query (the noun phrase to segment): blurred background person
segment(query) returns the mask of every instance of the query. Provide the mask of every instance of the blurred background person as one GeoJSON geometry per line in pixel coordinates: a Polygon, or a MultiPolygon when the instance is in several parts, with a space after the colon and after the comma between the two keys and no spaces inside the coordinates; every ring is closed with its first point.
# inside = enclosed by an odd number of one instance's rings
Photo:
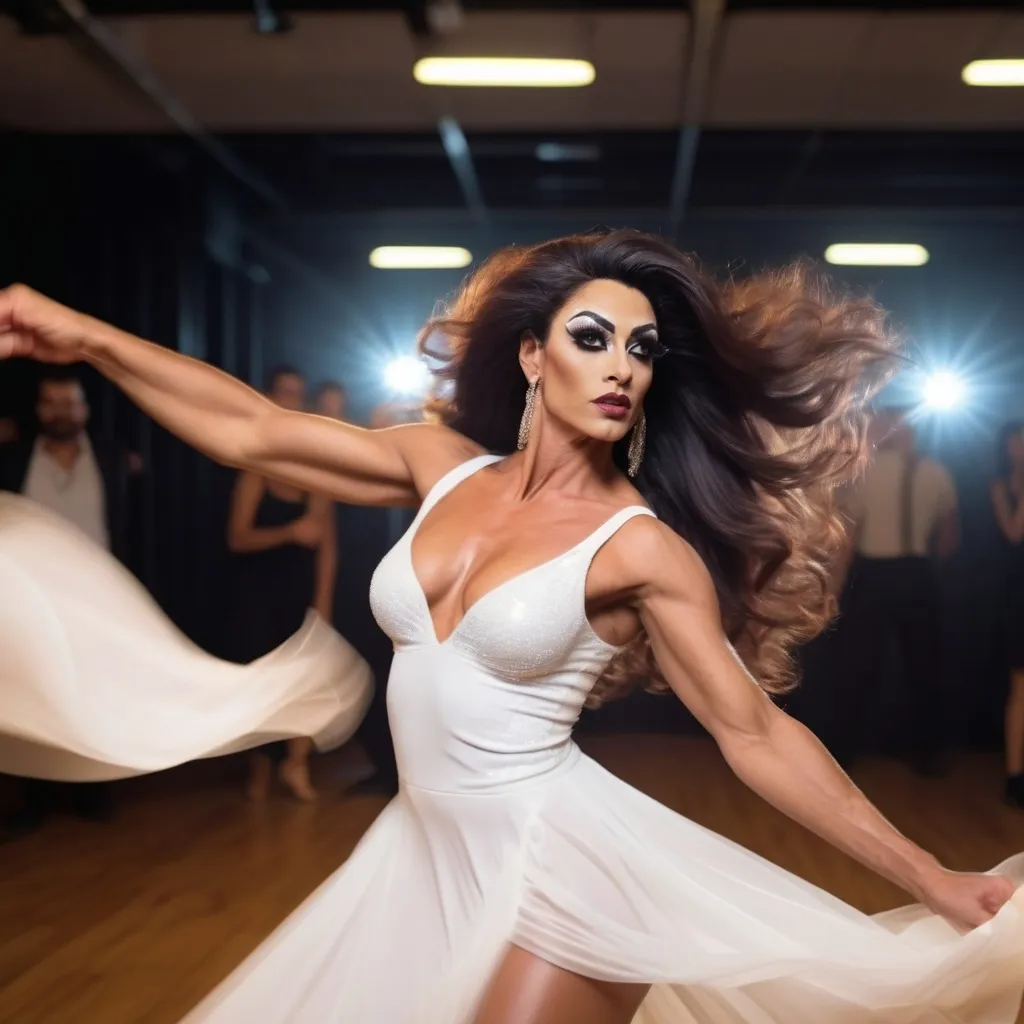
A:
{"type": "MultiPolygon", "coordinates": [[[[229,549],[234,555],[234,596],[231,611],[231,651],[236,660],[246,664],[272,651],[299,630],[310,606],[328,623],[333,623],[336,568],[336,541],[330,501],[243,471],[238,475],[231,500],[227,537],[229,549]]],[[[280,779],[298,799],[309,801],[316,797],[308,768],[313,741],[306,737],[268,744],[251,755],[247,794],[257,801],[267,797],[272,779],[272,765],[276,762],[280,779]]],[[[299,370],[283,365],[270,373],[265,394],[276,404],[296,411],[305,407],[305,381],[299,370]]]]}
{"type": "MultiPolygon", "coordinates": [[[[334,625],[370,664],[374,675],[375,687],[370,707],[357,733],[357,739],[372,763],[372,774],[348,791],[357,794],[371,793],[388,796],[398,793],[398,773],[387,710],[387,683],[393,655],[392,643],[377,623],[369,603],[370,582],[377,565],[410,523],[415,512],[407,509],[337,504],[333,518],[340,567],[335,588],[334,625]]],[[[320,384],[314,397],[312,411],[335,419],[348,420],[348,396],[345,386],[334,380],[320,384]]],[[[420,419],[422,403],[389,401],[373,406],[369,416],[371,427],[391,426],[420,419]]]]}
{"type": "Polygon", "coordinates": [[[991,488],[991,498],[996,519],[1004,542],[1005,558],[1005,623],[1006,652],[1009,670],[1009,691],[1005,712],[1006,800],[1012,804],[1024,809],[1024,420],[1008,422],[999,433],[997,440],[997,477],[991,488]]]}
{"type": "MultiPolygon", "coordinates": [[[[131,477],[141,468],[137,455],[118,444],[88,437],[90,410],[82,384],[73,371],[48,366],[38,381],[35,410],[39,433],[23,442],[13,441],[0,448],[0,489],[20,493],[71,521],[95,543],[109,550],[125,564],[129,561],[129,501],[131,477]]],[[[112,812],[111,785],[100,783],[64,784],[30,778],[23,783],[24,804],[5,820],[4,833],[9,839],[38,829],[64,794],[76,814],[88,820],[106,820],[112,812]]]]}
{"type": "Polygon", "coordinates": [[[347,413],[347,391],[341,383],[334,381],[325,381],[319,385],[315,393],[312,410],[320,415],[339,420],[345,420],[347,413]]]}
{"type": "Polygon", "coordinates": [[[847,655],[836,679],[835,707],[840,730],[833,752],[846,767],[861,753],[858,724],[864,720],[864,707],[871,699],[869,688],[884,666],[885,655],[894,650],[899,656],[909,707],[905,722],[906,742],[913,767],[924,776],[942,773],[946,726],[941,680],[941,602],[933,559],[951,556],[958,543],[957,496],[952,476],[940,463],[917,452],[907,409],[888,408],[877,411],[870,426],[876,450],[863,476],[842,497],[851,524],[848,573],[840,625],[847,655]]]}

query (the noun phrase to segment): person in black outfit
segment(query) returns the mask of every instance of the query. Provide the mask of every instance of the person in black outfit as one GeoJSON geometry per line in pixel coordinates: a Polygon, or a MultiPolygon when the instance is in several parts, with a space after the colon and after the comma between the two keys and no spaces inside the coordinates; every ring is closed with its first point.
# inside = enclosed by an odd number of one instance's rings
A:
{"type": "Polygon", "coordinates": [[[904,720],[904,742],[914,770],[925,776],[939,776],[945,771],[945,717],[941,680],[942,611],[935,561],[953,554],[958,542],[957,501],[954,481],[943,465],[917,452],[907,410],[896,408],[877,411],[872,424],[877,449],[865,473],[844,496],[843,503],[851,521],[850,552],[852,559],[835,644],[842,656],[832,700],[837,735],[826,743],[845,767],[860,753],[867,687],[874,685],[890,647],[900,654],[909,713],[904,720]]]}
{"type": "MultiPolygon", "coordinates": [[[[233,570],[235,594],[232,606],[232,657],[246,664],[270,652],[299,630],[311,606],[328,622],[332,621],[336,566],[336,545],[331,501],[275,483],[249,473],[240,473],[232,497],[228,529],[228,547],[235,556],[233,570]]],[[[306,737],[266,745],[252,754],[248,792],[251,799],[263,799],[269,791],[272,762],[277,762],[280,778],[299,799],[312,800],[316,795],[308,775],[312,740],[306,737]]],[[[304,380],[297,370],[283,366],[272,373],[267,390],[268,397],[285,408],[302,409],[304,402],[304,380]]]]}
{"type": "Polygon", "coordinates": [[[1005,425],[999,435],[997,445],[998,475],[991,488],[993,508],[1003,541],[1005,576],[1003,582],[1006,648],[1010,687],[1004,715],[1006,768],[1007,774],[1005,797],[1008,803],[1024,809],[1024,421],[1015,421],[1005,425]]]}
{"type": "MultiPolygon", "coordinates": [[[[36,437],[0,446],[0,490],[20,493],[62,515],[127,565],[129,549],[129,504],[132,480],[142,469],[137,455],[118,445],[87,436],[90,410],[81,384],[72,371],[49,367],[38,383],[36,414],[39,429],[36,437]]],[[[64,793],[77,815],[90,820],[105,820],[112,811],[109,783],[60,783],[44,780],[25,780],[23,806],[3,823],[2,836],[9,839],[38,829],[64,793]]]]}
{"type": "MultiPolygon", "coordinates": [[[[415,511],[337,504],[336,509],[336,529],[340,539],[339,548],[342,552],[335,604],[335,626],[353,645],[371,667],[376,683],[371,703],[356,736],[374,767],[374,774],[356,786],[352,792],[391,795],[398,793],[398,776],[394,747],[387,715],[387,685],[393,654],[392,642],[376,623],[369,604],[370,583],[374,570],[413,518],[415,511]]],[[[343,385],[328,381],[318,389],[313,410],[330,418],[345,419],[347,410],[346,394],[343,385]]],[[[378,406],[373,415],[375,426],[392,425],[379,421],[382,414],[378,406]]]]}

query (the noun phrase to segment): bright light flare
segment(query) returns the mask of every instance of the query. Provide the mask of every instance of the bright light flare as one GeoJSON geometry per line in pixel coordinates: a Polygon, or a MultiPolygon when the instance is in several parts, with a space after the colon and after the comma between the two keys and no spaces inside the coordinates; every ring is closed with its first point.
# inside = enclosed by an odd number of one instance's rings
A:
{"type": "Polygon", "coordinates": [[[949,371],[937,371],[929,375],[925,380],[923,386],[923,396],[925,404],[930,408],[936,410],[947,411],[962,405],[966,396],[966,385],[963,379],[956,374],[949,371]]]}
{"type": "Polygon", "coordinates": [[[413,69],[414,79],[421,84],[432,86],[469,87],[581,87],[592,83],[596,76],[595,68],[589,61],[574,59],[456,57],[429,57],[418,60],[413,69]]]}
{"type": "Polygon", "coordinates": [[[387,387],[394,393],[409,396],[424,394],[427,390],[431,375],[425,362],[421,359],[411,355],[397,357],[387,364],[384,370],[384,380],[387,387]]]}

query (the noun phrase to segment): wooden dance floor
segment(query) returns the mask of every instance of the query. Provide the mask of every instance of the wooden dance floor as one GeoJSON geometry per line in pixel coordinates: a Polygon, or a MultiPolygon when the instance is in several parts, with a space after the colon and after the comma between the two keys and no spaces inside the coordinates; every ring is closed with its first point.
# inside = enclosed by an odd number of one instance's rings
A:
{"type": "MultiPolygon", "coordinates": [[[[317,765],[323,799],[311,807],[277,797],[258,807],[241,799],[240,761],[191,766],[157,777],[119,783],[117,814],[110,823],[92,825],[60,814],[35,836],[0,846],[0,1022],[7,1024],[173,1024],[265,937],[301,900],[342,863],[385,802],[381,797],[345,797],[345,788],[362,765],[354,748],[325,757],[317,765]]],[[[584,747],[612,771],[677,810],[825,888],[869,913],[907,902],[907,897],[769,808],[731,775],[712,742],[692,737],[618,735],[587,738],[584,747]]],[[[920,780],[896,762],[870,761],[855,772],[856,781],[900,829],[956,869],[985,869],[1024,847],[1024,814],[1000,804],[1000,759],[991,755],[963,754],[946,780],[920,780]]]]}

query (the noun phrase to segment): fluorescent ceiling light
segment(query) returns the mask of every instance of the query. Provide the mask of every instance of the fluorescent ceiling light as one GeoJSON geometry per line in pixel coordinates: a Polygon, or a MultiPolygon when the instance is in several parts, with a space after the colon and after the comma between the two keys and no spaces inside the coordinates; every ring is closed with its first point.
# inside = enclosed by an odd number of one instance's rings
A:
{"type": "Polygon", "coordinates": [[[417,61],[413,69],[414,77],[420,84],[438,86],[516,87],[576,87],[590,85],[596,77],[594,66],[586,60],[526,58],[469,58],[429,57],[417,61]]]}
{"type": "Polygon", "coordinates": [[[865,243],[840,243],[829,245],[825,252],[826,262],[837,265],[866,266],[921,266],[929,261],[929,253],[923,246],[915,244],[865,243]]]}
{"type": "Polygon", "coordinates": [[[591,162],[599,160],[601,155],[601,150],[597,145],[584,143],[572,143],[566,144],[554,142],[544,142],[537,145],[535,149],[535,155],[538,160],[544,162],[568,162],[572,161],[591,162]]]}
{"type": "Polygon", "coordinates": [[[972,86],[1007,87],[1024,87],[1024,59],[994,59],[990,60],[978,60],[971,62],[964,67],[961,76],[965,83],[972,86]]]}
{"type": "Polygon", "coordinates": [[[380,246],[370,253],[369,261],[372,266],[379,269],[449,269],[466,267],[472,260],[472,255],[467,249],[459,247],[427,246],[380,246]]]}

